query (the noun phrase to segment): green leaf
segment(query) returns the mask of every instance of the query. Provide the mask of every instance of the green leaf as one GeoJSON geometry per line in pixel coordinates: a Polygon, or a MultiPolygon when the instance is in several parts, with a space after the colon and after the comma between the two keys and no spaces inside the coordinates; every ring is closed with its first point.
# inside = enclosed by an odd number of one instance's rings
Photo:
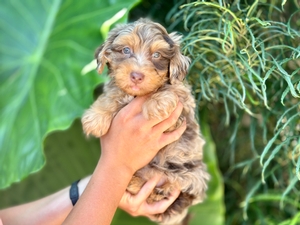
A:
{"type": "Polygon", "coordinates": [[[94,51],[103,41],[100,32],[101,25],[121,10],[125,8],[130,9],[138,0],[94,0],[86,1],[64,0],[43,0],[39,1],[31,0],[5,0],[1,2],[0,13],[0,94],[0,116],[1,120],[0,127],[0,188],[7,187],[12,183],[20,180],[33,172],[40,170],[44,163],[43,142],[47,134],[55,130],[66,129],[74,119],[79,117],[92,101],[92,92],[96,85],[104,80],[94,72],[83,76],[80,72],[85,65],[92,61],[94,51]]]}

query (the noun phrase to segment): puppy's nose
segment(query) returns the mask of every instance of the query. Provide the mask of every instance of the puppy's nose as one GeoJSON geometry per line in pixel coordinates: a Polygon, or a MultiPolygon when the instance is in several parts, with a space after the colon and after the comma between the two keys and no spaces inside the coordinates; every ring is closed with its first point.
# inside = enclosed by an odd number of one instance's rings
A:
{"type": "Polygon", "coordinates": [[[137,83],[135,84],[140,83],[142,82],[144,78],[144,74],[137,72],[131,72],[130,77],[132,82],[137,83]]]}

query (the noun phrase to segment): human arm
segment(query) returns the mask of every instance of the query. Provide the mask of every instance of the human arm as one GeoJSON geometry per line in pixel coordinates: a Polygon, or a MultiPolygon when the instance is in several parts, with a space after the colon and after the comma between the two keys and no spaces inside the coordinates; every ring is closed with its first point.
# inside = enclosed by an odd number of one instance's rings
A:
{"type": "MultiPolygon", "coordinates": [[[[0,225],[4,224],[7,225],[60,225],[65,219],[72,209],[73,207],[69,197],[70,186],[69,186],[53,194],[32,202],[0,210],[0,225]],[[2,224],[1,220],[5,221],[2,224]]],[[[147,204],[146,200],[149,194],[158,182],[158,178],[156,177],[146,182],[138,194],[134,196],[126,192],[123,194],[122,199],[119,204],[119,207],[133,216],[146,216],[150,218],[151,215],[164,212],[167,207],[177,198],[176,191],[166,200],[161,201],[156,204],[147,204]]],[[[81,179],[78,185],[79,196],[81,196],[89,181],[91,176],[81,179]]]]}
{"type": "Polygon", "coordinates": [[[163,121],[153,120],[146,120],[141,113],[142,105],[145,101],[147,97],[140,97],[134,99],[131,103],[120,111],[114,119],[110,128],[107,134],[101,137],[101,147],[102,151],[100,159],[85,191],[63,224],[71,224],[75,222],[79,224],[96,224],[109,225],[121,199],[132,176],[137,170],[149,163],[159,150],[166,145],[178,139],[185,130],[185,123],[179,128],[173,132],[163,133],[176,122],[182,110],[182,104],[179,102],[177,107],[171,115],[163,121]]]}
{"type": "MultiPolygon", "coordinates": [[[[67,187],[55,193],[40,199],[31,202],[8,208],[0,210],[0,217],[4,225],[41,225],[39,224],[48,225],[57,225],[61,224],[73,208],[72,204],[69,197],[69,191],[70,187],[67,187]]],[[[89,176],[81,180],[78,184],[79,195],[83,192],[91,176],[89,176]]]]}

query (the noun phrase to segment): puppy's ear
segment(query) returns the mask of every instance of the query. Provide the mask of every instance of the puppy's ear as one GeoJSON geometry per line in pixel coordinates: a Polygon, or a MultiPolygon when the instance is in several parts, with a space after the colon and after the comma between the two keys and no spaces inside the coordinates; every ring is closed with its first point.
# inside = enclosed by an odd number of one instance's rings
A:
{"type": "Polygon", "coordinates": [[[99,74],[101,74],[105,65],[107,61],[106,57],[105,56],[105,51],[104,49],[105,43],[103,44],[99,47],[96,49],[95,54],[95,56],[94,54],[96,61],[97,59],[97,69],[96,69],[99,74]]]}
{"type": "Polygon", "coordinates": [[[101,74],[105,65],[108,63],[109,63],[109,55],[111,52],[111,46],[115,39],[115,38],[119,36],[120,32],[128,26],[130,25],[126,25],[120,24],[122,25],[118,25],[114,28],[108,33],[108,37],[106,41],[95,51],[95,57],[97,61],[97,70],[99,74],[101,74]]]}
{"type": "Polygon", "coordinates": [[[181,36],[178,35],[174,33],[172,33],[169,35],[172,40],[174,43],[174,56],[171,58],[170,63],[169,72],[170,76],[170,80],[171,84],[172,84],[178,81],[183,81],[185,77],[188,72],[189,67],[190,63],[190,59],[186,56],[183,55],[180,50],[180,44],[181,36]]]}

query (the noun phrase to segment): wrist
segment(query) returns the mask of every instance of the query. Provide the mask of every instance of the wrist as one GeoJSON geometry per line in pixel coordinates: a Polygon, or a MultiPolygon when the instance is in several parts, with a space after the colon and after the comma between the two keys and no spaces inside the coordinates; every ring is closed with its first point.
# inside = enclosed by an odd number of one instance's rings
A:
{"type": "Polygon", "coordinates": [[[80,196],[81,196],[85,189],[90,179],[90,176],[87,177],[83,179],[78,180],[72,183],[70,188],[69,191],[69,196],[73,206],[76,204],[80,196]]]}
{"type": "Polygon", "coordinates": [[[69,192],[69,196],[73,206],[76,204],[79,198],[78,184],[80,180],[76,180],[78,181],[73,182],[71,185],[69,192]]]}
{"type": "Polygon", "coordinates": [[[132,177],[136,171],[131,167],[124,163],[122,163],[122,160],[110,159],[112,160],[102,157],[101,155],[100,161],[99,159],[98,166],[99,166],[108,173],[112,173],[112,172],[116,175],[120,174],[121,177],[129,182],[132,177]]]}

